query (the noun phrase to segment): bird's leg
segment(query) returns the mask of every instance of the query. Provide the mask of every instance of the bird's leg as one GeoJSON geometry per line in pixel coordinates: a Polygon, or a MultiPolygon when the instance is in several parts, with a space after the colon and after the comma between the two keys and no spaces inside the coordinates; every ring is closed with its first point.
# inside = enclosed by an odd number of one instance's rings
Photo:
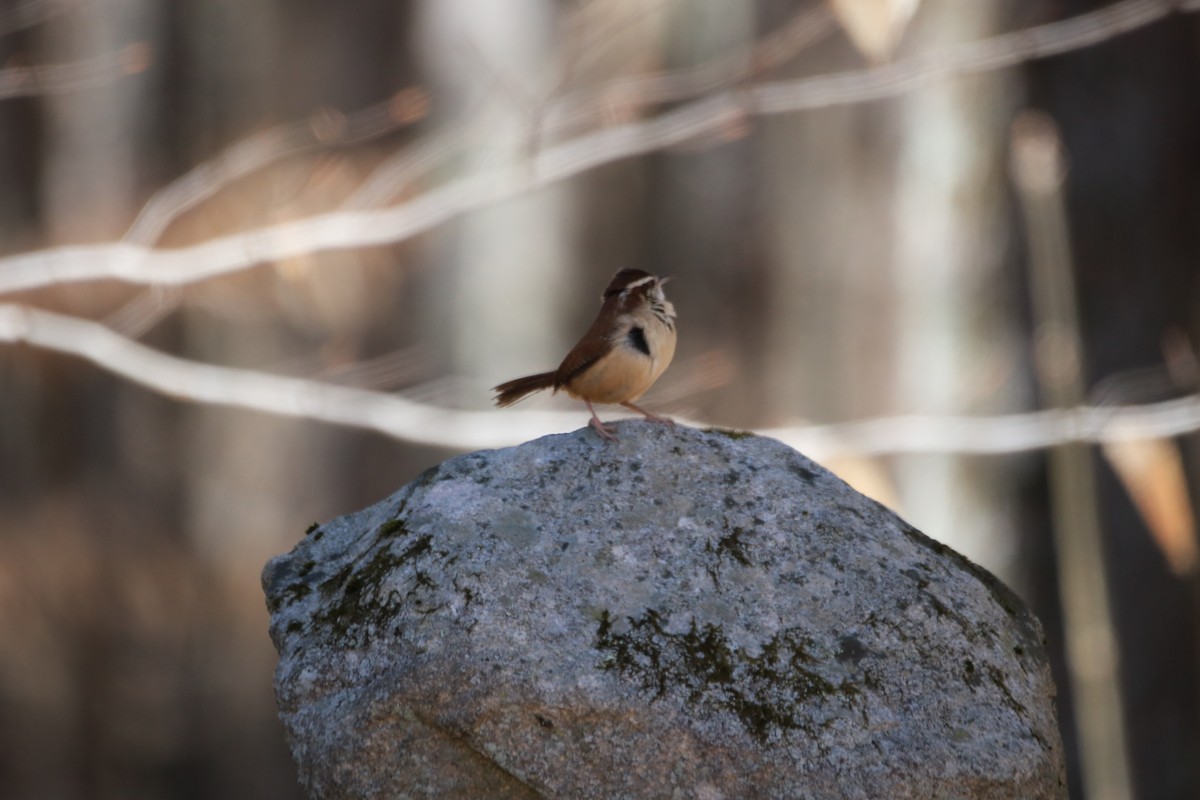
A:
{"type": "Polygon", "coordinates": [[[641,414],[649,420],[656,422],[674,426],[674,421],[669,418],[657,415],[647,411],[630,402],[623,402],[620,404],[626,407],[641,414]]]}
{"type": "Polygon", "coordinates": [[[592,415],[589,425],[596,430],[599,435],[603,438],[614,442],[618,441],[613,430],[605,426],[600,420],[593,407],[591,402],[585,399],[588,408],[592,415]]]}

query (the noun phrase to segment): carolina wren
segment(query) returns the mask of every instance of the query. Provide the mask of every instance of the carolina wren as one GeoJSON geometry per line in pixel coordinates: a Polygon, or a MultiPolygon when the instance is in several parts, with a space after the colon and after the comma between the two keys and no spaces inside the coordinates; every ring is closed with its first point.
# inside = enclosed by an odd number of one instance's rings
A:
{"type": "Polygon", "coordinates": [[[648,412],[633,403],[654,383],[671,362],[676,347],[675,311],[661,288],[668,281],[640,270],[625,269],[616,274],[603,294],[603,304],[593,324],[563,360],[557,370],[519,378],[494,387],[496,406],[508,406],[539,390],[550,388],[555,392],[562,388],[569,395],[585,402],[592,416],[589,424],[605,439],[616,441],[615,433],[599,420],[592,403],[620,404],[658,422],[673,424],[671,420],[648,412]]]}

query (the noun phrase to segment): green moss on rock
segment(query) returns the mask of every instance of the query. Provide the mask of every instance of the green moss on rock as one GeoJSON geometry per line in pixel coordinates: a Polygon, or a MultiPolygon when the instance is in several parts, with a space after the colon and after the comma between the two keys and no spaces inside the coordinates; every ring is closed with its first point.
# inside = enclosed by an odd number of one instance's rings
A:
{"type": "MultiPolygon", "coordinates": [[[[366,643],[395,617],[396,613],[414,591],[402,595],[397,589],[385,589],[384,580],[398,569],[415,561],[432,550],[432,536],[427,534],[413,538],[402,547],[393,542],[412,537],[403,519],[395,518],[378,527],[374,545],[366,551],[371,555],[365,563],[359,560],[348,563],[332,576],[321,582],[318,588],[327,599],[313,621],[329,628],[334,635],[344,637],[361,644],[366,643]]],[[[418,571],[414,587],[427,588],[430,582],[426,575],[418,571]]]]}
{"type": "Polygon", "coordinates": [[[836,685],[812,669],[811,643],[794,629],[785,630],[772,637],[754,657],[731,646],[720,625],[692,623],[686,633],[665,632],[662,617],[651,608],[641,616],[628,618],[628,631],[618,633],[608,611],[601,613],[594,646],[604,655],[599,666],[636,682],[656,700],[668,694],[678,694],[690,705],[715,706],[733,712],[752,737],[765,742],[778,732],[802,729],[811,715],[802,714],[802,707],[807,703],[831,699],[842,705],[854,705],[862,695],[856,686],[844,681],[836,685]]]}
{"type": "Polygon", "coordinates": [[[733,440],[739,440],[757,436],[751,431],[736,429],[730,429],[717,427],[703,428],[704,433],[718,434],[733,440]]]}

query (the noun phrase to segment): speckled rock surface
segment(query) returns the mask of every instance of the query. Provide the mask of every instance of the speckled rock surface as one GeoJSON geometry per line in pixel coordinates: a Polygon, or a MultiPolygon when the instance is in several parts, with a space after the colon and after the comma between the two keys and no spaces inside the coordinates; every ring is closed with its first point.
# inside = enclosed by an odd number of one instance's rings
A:
{"type": "Polygon", "coordinates": [[[608,444],[586,430],[448,460],[376,506],[312,529],[291,553],[270,561],[264,573],[273,640],[280,653],[275,691],[303,785],[313,797],[592,798],[1066,798],[1062,756],[1040,626],[1018,599],[984,571],[931,540],[793,450],[770,439],[629,421],[618,424],[619,444],[608,444]]]}

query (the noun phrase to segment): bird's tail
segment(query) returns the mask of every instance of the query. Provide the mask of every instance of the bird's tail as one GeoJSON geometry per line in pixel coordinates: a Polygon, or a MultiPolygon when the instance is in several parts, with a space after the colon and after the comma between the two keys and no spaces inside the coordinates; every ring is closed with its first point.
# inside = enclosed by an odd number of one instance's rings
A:
{"type": "Polygon", "coordinates": [[[555,380],[555,372],[547,372],[514,379],[493,388],[496,393],[494,401],[497,406],[502,407],[515,403],[530,394],[541,390],[553,387],[555,380]]]}

